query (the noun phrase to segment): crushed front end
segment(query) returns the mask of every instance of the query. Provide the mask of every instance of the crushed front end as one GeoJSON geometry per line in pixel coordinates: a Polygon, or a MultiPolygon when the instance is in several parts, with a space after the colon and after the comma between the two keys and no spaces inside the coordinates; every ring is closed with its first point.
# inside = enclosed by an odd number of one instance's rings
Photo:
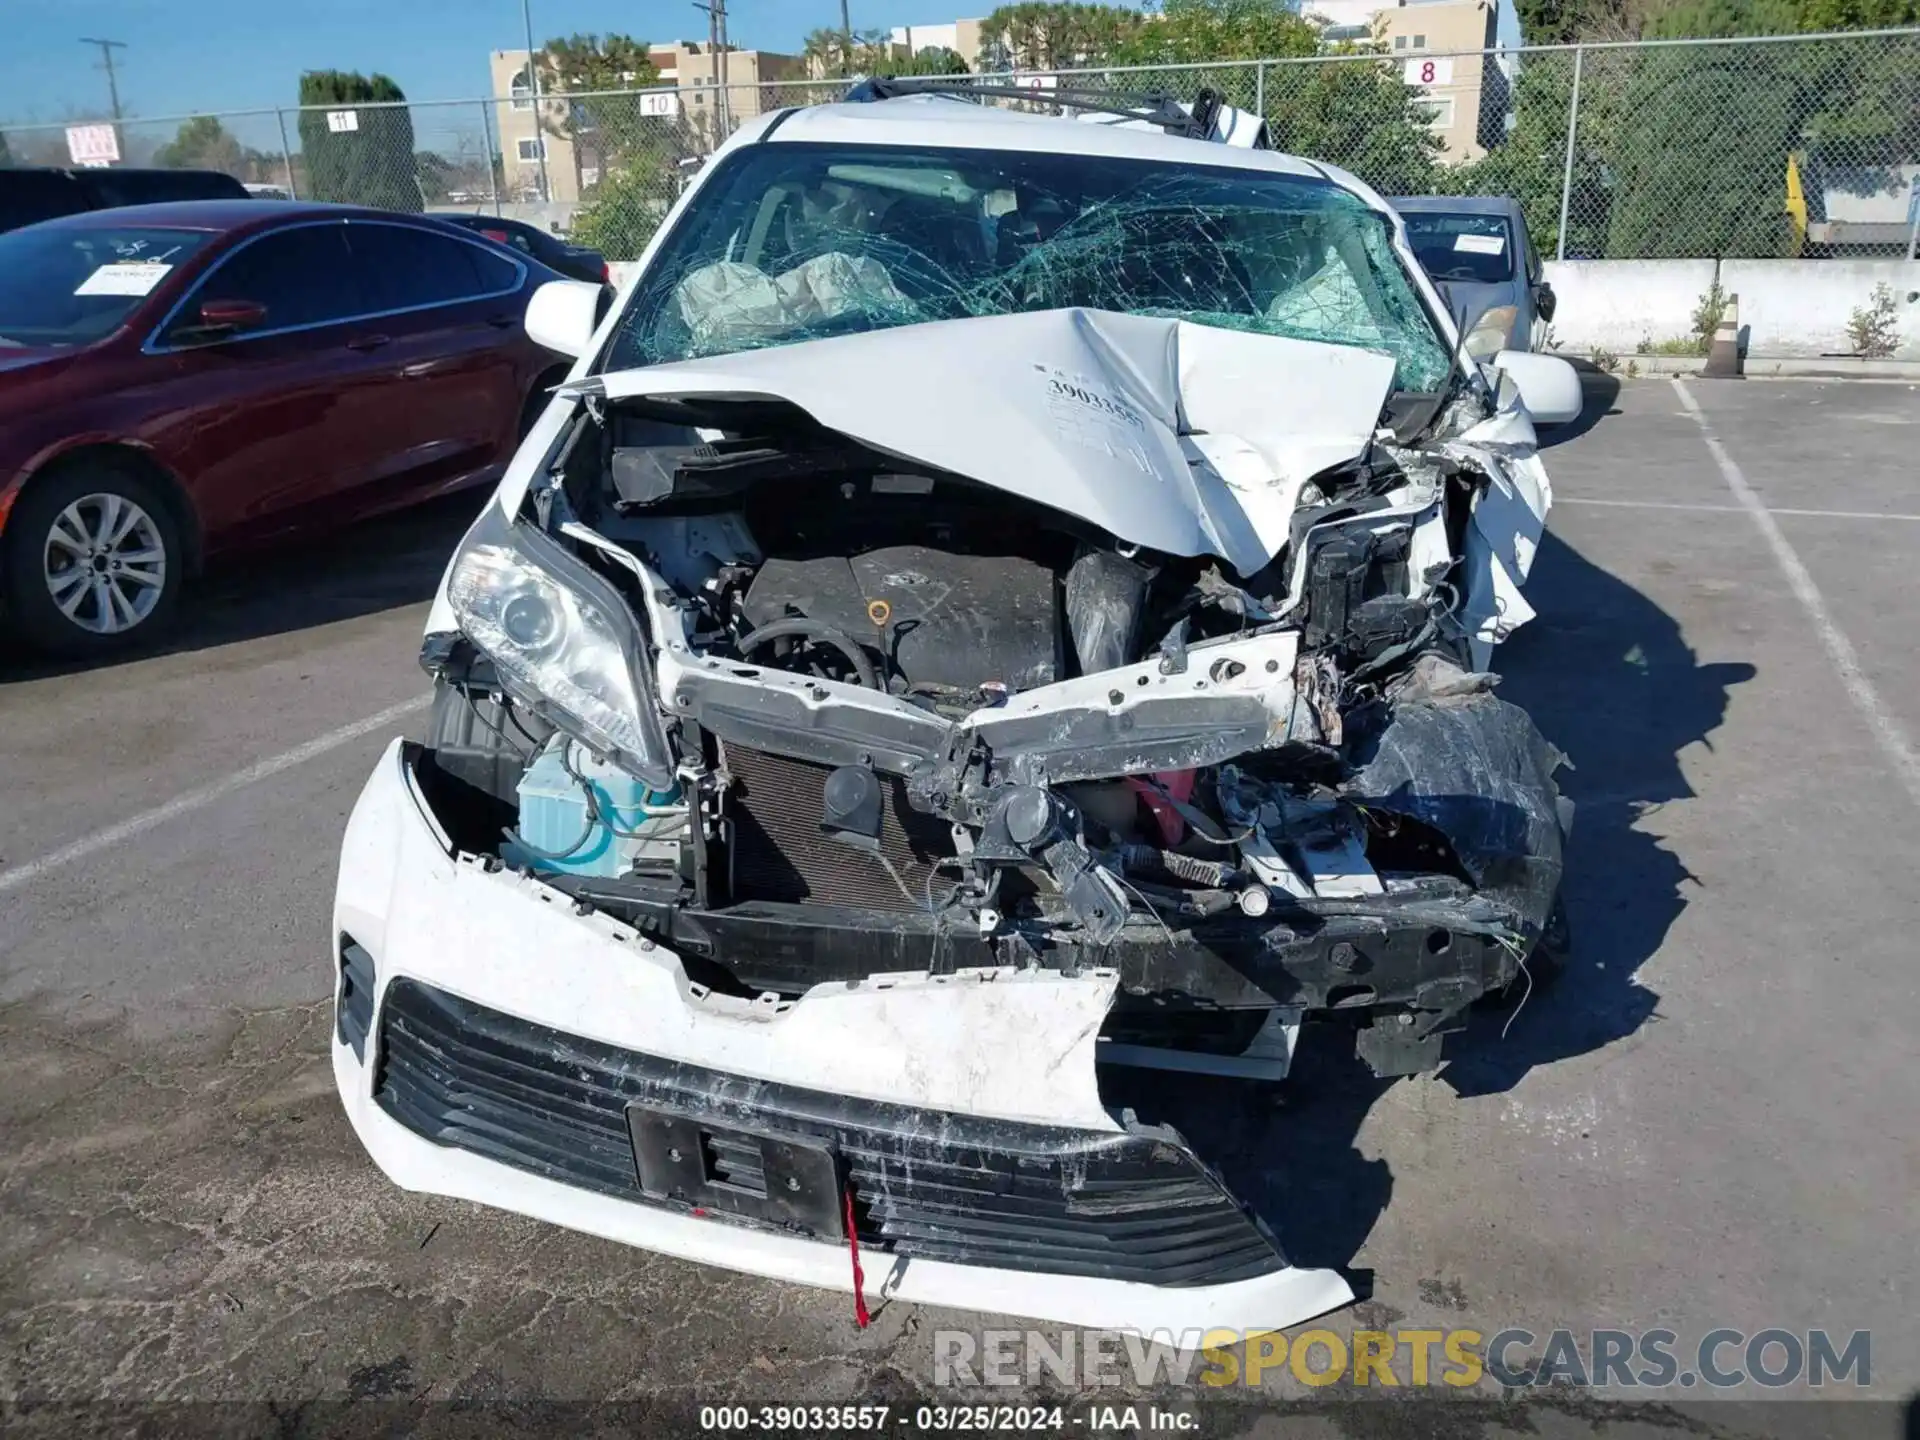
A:
{"type": "MultiPolygon", "coordinates": [[[[1376,424],[1391,367],[1357,377],[1316,448],[1192,423],[1235,407],[1203,382],[1227,345],[1286,360],[1285,342],[1080,313],[1008,317],[955,343],[945,401],[966,412],[965,375],[1028,356],[1035,414],[1063,441],[1006,452],[1031,474],[986,473],[969,436],[902,446],[879,425],[832,423],[832,402],[781,367],[876,368],[945,351],[870,335],[579,386],[527,484],[488,509],[457,553],[422,656],[438,687],[428,742],[390,751],[351,821],[337,909],[341,1000],[335,1068],[357,1130],[394,1178],[734,1268],[845,1286],[852,1239],[884,1294],[1124,1328],[1292,1325],[1349,1298],[1337,1275],[1288,1267],[1278,1240],[1178,1135],[1102,1103],[1099,1065],[1153,1066],[1255,1080],[1283,1078],[1306,1018],[1343,1024],[1376,1074],[1428,1070],[1473,1000],[1511,984],[1546,931],[1557,899],[1565,815],[1552,779],[1557,756],[1483,669],[1488,648],[1527,614],[1518,593],[1547,504],[1545,478],[1512,417],[1469,402],[1414,442],[1376,424]]],[[[1307,359],[1352,367],[1356,353],[1325,345],[1307,359]]],[[[1017,404],[990,417],[1017,433],[1017,404]]]]}

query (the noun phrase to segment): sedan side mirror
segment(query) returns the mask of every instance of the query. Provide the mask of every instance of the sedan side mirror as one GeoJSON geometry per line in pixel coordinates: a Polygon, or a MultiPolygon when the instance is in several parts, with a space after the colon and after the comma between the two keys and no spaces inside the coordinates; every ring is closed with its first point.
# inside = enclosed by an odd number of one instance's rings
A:
{"type": "Polygon", "coordinates": [[[1536,312],[1543,321],[1551,323],[1557,304],[1555,293],[1550,285],[1543,280],[1534,286],[1534,302],[1536,312]]]}
{"type": "Polygon", "coordinates": [[[215,343],[261,325],[267,317],[267,307],[259,302],[242,299],[216,299],[203,302],[198,309],[198,323],[177,328],[171,338],[177,343],[215,343]]]}
{"type": "Polygon", "coordinates": [[[1556,356],[1522,351],[1502,350],[1488,364],[1513,382],[1523,404],[1536,425],[1551,425],[1569,423],[1579,418],[1584,408],[1584,398],[1579,374],[1570,363],[1556,356]]]}

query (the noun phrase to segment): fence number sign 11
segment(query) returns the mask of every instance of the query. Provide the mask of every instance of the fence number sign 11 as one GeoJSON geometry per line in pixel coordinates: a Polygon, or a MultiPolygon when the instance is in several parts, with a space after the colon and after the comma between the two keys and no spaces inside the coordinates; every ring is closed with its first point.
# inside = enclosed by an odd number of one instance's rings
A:
{"type": "Polygon", "coordinates": [[[327,120],[329,131],[333,133],[344,133],[357,132],[358,128],[357,112],[353,110],[327,111],[327,120]]]}

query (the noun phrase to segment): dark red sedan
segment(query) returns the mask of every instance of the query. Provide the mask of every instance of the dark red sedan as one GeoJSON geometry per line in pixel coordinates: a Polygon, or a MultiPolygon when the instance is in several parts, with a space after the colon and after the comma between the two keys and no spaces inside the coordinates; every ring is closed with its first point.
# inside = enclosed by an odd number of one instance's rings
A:
{"type": "Polygon", "coordinates": [[[554,273],[479,239],[387,212],[246,200],[139,206],[79,215],[0,234],[0,596],[8,624],[37,646],[71,654],[103,650],[159,631],[178,602],[182,582],[211,554],[310,528],[331,527],[499,477],[546,389],[565,375],[566,363],[528,339],[521,323],[530,295],[554,273]]]}

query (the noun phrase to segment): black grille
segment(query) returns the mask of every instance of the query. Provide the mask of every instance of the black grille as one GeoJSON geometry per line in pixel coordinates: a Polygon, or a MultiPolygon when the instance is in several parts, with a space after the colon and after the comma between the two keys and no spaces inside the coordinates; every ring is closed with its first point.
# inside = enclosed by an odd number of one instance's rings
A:
{"type": "Polygon", "coordinates": [[[350,1046],[359,1060],[365,1062],[365,1044],[371,1023],[375,988],[375,967],[370,953],[348,937],[341,936],[339,958],[340,978],[336,1017],[336,1028],[339,1039],[350,1046]]]}
{"type": "Polygon", "coordinates": [[[805,901],[891,911],[930,909],[928,894],[958,878],[950,871],[940,882],[933,879],[934,861],[954,855],[949,827],[941,820],[910,809],[899,777],[880,775],[884,799],[878,854],[830,838],[820,830],[824,785],[831,768],[729,744],[725,749],[726,766],[736,783],[727,796],[734,826],[732,878],[736,899],[795,903],[805,901]]]}
{"type": "Polygon", "coordinates": [[[931,1112],[743,1079],[562,1034],[403,979],[389,986],[382,1016],[377,1103],[396,1120],[423,1137],[563,1182],[640,1203],[674,1205],[640,1191],[625,1116],[629,1102],[698,1115],[714,1147],[708,1169],[718,1164],[736,1186],[751,1187],[760,1171],[743,1133],[772,1131],[833,1146],[851,1188],[860,1243],[880,1251],[964,1263],[1171,1285],[1214,1284],[1271,1272],[1285,1263],[1271,1237],[1172,1133],[1113,1135],[931,1112]]]}

